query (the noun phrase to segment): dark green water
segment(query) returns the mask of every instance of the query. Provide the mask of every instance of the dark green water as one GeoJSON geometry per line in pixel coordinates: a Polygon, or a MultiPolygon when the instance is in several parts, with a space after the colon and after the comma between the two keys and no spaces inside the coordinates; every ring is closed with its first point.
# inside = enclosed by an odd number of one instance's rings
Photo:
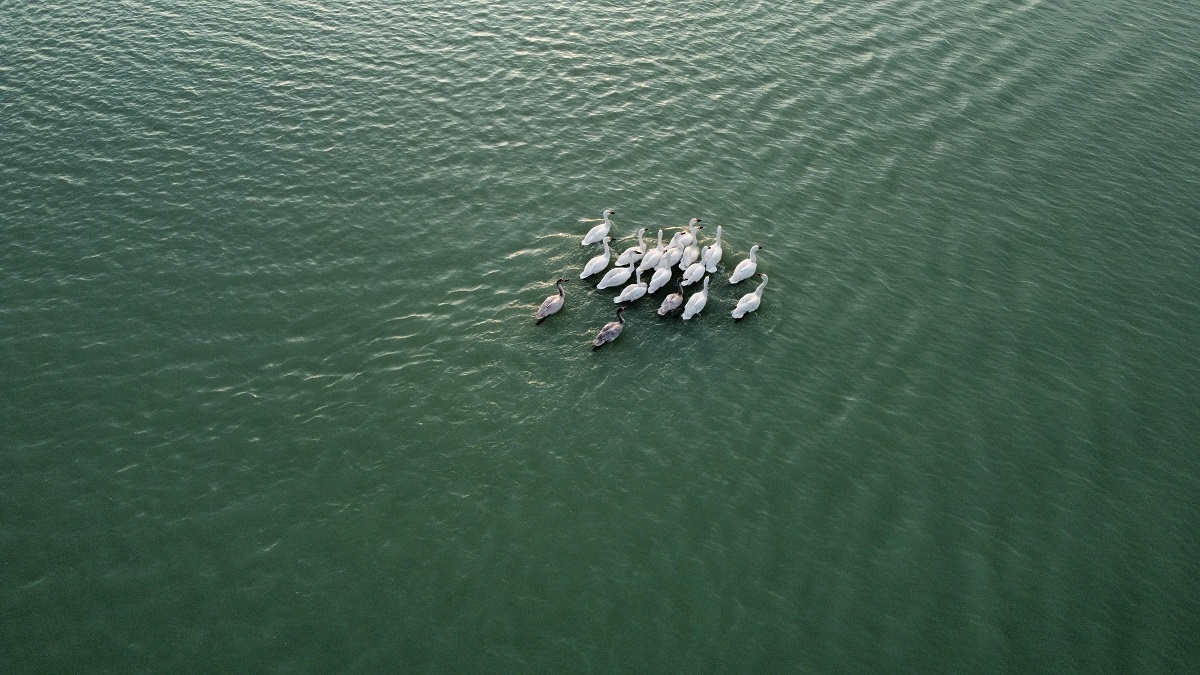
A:
{"type": "Polygon", "coordinates": [[[264,2],[40,3],[0,2],[0,610],[0,664],[5,672],[913,672],[1179,673],[1197,668],[1200,628],[1200,8],[1183,0],[1071,3],[926,0],[865,3],[264,2]],[[676,229],[693,216],[725,228],[724,260],[701,318],[659,320],[654,311],[667,290],[633,304],[621,339],[593,354],[589,340],[612,315],[614,290],[596,291],[576,276],[596,250],[578,240],[611,207],[620,251],[639,227],[676,229]],[[770,280],[759,311],[735,325],[728,312],[748,287],[724,281],[755,242],[770,280]],[[566,309],[535,328],[531,316],[558,276],[568,276],[566,309]]]}

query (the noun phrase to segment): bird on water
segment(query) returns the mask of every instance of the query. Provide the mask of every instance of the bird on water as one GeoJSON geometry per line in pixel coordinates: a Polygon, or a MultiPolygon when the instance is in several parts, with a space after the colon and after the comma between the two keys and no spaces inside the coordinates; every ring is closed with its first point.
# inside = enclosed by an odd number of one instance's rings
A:
{"type": "Polygon", "coordinates": [[[624,327],[625,321],[623,317],[623,313],[627,307],[621,306],[616,309],[617,321],[607,323],[599,332],[593,341],[593,351],[598,349],[606,343],[611,342],[617,338],[621,333],[624,327]]]}
{"type": "Polygon", "coordinates": [[[563,307],[565,300],[565,293],[562,284],[568,280],[564,278],[559,278],[556,282],[558,292],[547,297],[540,306],[535,316],[536,320],[535,325],[539,324],[549,316],[557,312],[563,307]]]}

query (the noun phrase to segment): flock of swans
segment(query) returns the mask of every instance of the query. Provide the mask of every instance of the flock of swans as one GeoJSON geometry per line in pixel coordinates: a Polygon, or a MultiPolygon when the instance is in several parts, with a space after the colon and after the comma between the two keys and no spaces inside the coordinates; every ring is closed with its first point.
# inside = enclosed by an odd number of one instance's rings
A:
{"type": "MultiPolygon", "coordinates": [[[[615,267],[608,269],[613,262],[610,247],[613,209],[605,209],[602,214],[603,221],[590,229],[580,243],[584,246],[602,244],[603,252],[588,260],[579,276],[581,280],[607,270],[595,288],[600,289],[624,286],[614,300],[618,320],[607,323],[593,340],[593,351],[621,336],[625,323],[623,313],[629,304],[664,287],[672,280],[675,268],[683,272],[675,284],[676,291],[666,296],[657,311],[660,316],[666,316],[683,306],[682,319],[689,320],[699,315],[708,302],[709,275],[715,274],[723,255],[722,240],[722,227],[718,225],[715,240],[710,244],[701,247],[699,242],[700,218],[693,218],[685,228],[674,234],[668,244],[663,244],[663,229],[658,229],[657,247],[649,248],[644,237],[647,228],[640,228],[637,234],[638,244],[627,249],[616,258],[615,267]],[[702,282],[701,290],[684,299],[683,287],[702,282]],[[642,281],[642,274],[649,272],[649,282],[642,281]]],[[[737,321],[759,308],[768,279],[766,273],[759,273],[762,280],[755,290],[742,296],[730,315],[737,321]]],[[[535,314],[536,325],[560,310],[565,303],[564,278],[556,280],[557,293],[546,298],[535,314]]],[[[754,275],[757,270],[757,252],[763,248],[757,244],[751,247],[748,258],[739,262],[729,278],[729,284],[736,284],[754,275]]]]}

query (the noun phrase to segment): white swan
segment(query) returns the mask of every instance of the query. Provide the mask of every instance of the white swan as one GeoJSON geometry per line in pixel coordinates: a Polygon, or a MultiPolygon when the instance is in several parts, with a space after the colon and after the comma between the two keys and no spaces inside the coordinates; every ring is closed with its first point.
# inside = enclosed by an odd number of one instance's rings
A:
{"type": "Polygon", "coordinates": [[[625,287],[618,296],[614,299],[614,303],[631,302],[640,298],[647,294],[647,284],[641,281],[641,272],[638,271],[635,278],[636,282],[625,287]]]}
{"type": "Polygon", "coordinates": [[[670,281],[672,274],[672,267],[657,267],[654,273],[649,284],[648,293],[653,293],[664,286],[670,281]]]}
{"type": "Polygon", "coordinates": [[[692,218],[689,223],[685,231],[681,233],[679,243],[681,247],[686,247],[696,243],[696,230],[704,228],[696,224],[703,222],[698,218],[692,218]]]}
{"type": "Polygon", "coordinates": [[[756,310],[760,306],[762,295],[768,280],[768,276],[764,273],[759,273],[762,278],[762,282],[754,291],[743,296],[738,302],[732,313],[735,321],[740,321],[747,314],[756,310]]]}
{"type": "Polygon", "coordinates": [[[556,283],[558,292],[546,298],[537,311],[535,315],[536,320],[535,325],[539,324],[549,316],[557,312],[563,307],[565,300],[565,293],[562,284],[568,280],[564,278],[559,278],[556,283]]]}
{"type": "Polygon", "coordinates": [[[685,321],[699,314],[703,309],[707,302],[709,281],[710,277],[706,276],[703,283],[703,287],[701,291],[694,294],[687,300],[682,317],[685,321]]]}
{"type": "Polygon", "coordinates": [[[681,270],[685,269],[701,257],[701,251],[697,237],[697,230],[703,227],[692,225],[690,232],[681,235],[680,242],[683,246],[683,253],[678,263],[681,270]],[[683,243],[688,241],[690,238],[690,243],[683,243]]]}
{"type": "Polygon", "coordinates": [[[639,229],[637,236],[638,241],[638,245],[628,248],[622,253],[618,257],[615,264],[619,266],[624,265],[628,265],[641,259],[647,250],[643,236],[647,229],[643,227],[639,229]]]}
{"type": "Polygon", "coordinates": [[[756,244],[751,247],[749,254],[749,258],[738,263],[729,280],[729,284],[736,284],[745,279],[750,277],[756,272],[757,262],[756,252],[763,247],[756,244]]]}
{"type": "Polygon", "coordinates": [[[608,242],[612,239],[606,236],[602,241],[604,249],[603,253],[592,258],[587,262],[579,278],[583,279],[605,269],[608,265],[611,258],[611,254],[608,242]]]}
{"type": "Polygon", "coordinates": [[[682,285],[687,286],[699,281],[705,273],[705,267],[703,262],[696,260],[684,271],[682,279],[682,285]]]}
{"type": "Polygon", "coordinates": [[[661,316],[665,316],[669,313],[680,307],[683,303],[682,287],[681,282],[677,282],[677,292],[669,295],[665,298],[657,312],[661,316]]]}
{"type": "Polygon", "coordinates": [[[715,242],[709,246],[707,253],[702,252],[701,258],[705,264],[707,273],[716,273],[716,266],[720,261],[723,255],[722,240],[722,226],[718,225],[715,242]]]}
{"type": "Polygon", "coordinates": [[[608,271],[596,287],[598,289],[603,289],[611,287],[623,285],[628,281],[633,273],[635,265],[632,261],[625,267],[617,267],[608,271]]]}
{"type": "Polygon", "coordinates": [[[612,225],[609,216],[615,214],[615,210],[607,209],[602,212],[603,219],[603,223],[595,226],[589,231],[581,241],[581,245],[587,245],[600,242],[608,235],[612,225]]]}
{"type": "Polygon", "coordinates": [[[665,250],[662,239],[663,237],[663,230],[658,230],[658,243],[657,248],[648,250],[643,257],[639,266],[639,270],[643,271],[657,267],[665,250]]]}
{"type": "Polygon", "coordinates": [[[672,238],[665,251],[661,260],[659,261],[658,266],[663,267],[671,267],[677,264],[683,256],[683,248],[679,243],[683,233],[677,232],[672,238]]]}
{"type": "Polygon", "coordinates": [[[626,308],[621,306],[616,309],[617,317],[617,321],[607,323],[599,332],[593,341],[593,352],[604,344],[615,340],[622,332],[624,325],[623,313],[626,308]]]}

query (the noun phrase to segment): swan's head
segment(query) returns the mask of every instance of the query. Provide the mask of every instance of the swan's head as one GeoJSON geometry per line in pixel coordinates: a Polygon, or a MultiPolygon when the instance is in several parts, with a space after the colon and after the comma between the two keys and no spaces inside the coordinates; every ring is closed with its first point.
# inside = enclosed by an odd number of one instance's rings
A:
{"type": "Polygon", "coordinates": [[[602,215],[605,219],[612,215],[615,215],[615,211],[611,209],[606,209],[607,210],[604,210],[602,215]]]}
{"type": "Polygon", "coordinates": [[[564,278],[560,278],[555,282],[558,283],[564,283],[568,281],[568,279],[564,278]]]}
{"type": "Polygon", "coordinates": [[[692,218],[689,222],[689,227],[693,227],[697,225],[697,224],[701,222],[701,219],[697,218],[692,218]]]}
{"type": "Polygon", "coordinates": [[[756,244],[752,246],[752,250],[756,251],[761,250],[764,248],[760,245],[756,244]]]}

